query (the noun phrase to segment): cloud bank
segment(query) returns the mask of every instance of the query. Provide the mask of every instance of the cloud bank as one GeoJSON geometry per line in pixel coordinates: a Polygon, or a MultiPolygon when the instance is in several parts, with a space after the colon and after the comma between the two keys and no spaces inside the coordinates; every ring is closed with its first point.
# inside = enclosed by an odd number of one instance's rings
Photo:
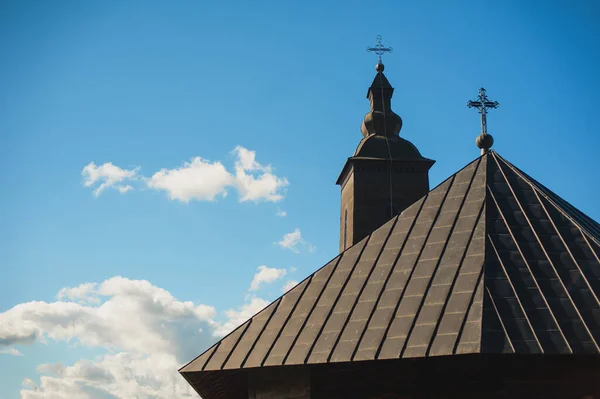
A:
{"type": "MultiPolygon", "coordinates": [[[[41,343],[62,342],[107,350],[104,354],[92,360],[82,359],[69,366],[58,362],[38,365],[39,383],[28,377],[22,381],[21,399],[69,399],[73,398],[90,399],[141,398],[169,399],[174,397],[188,399],[198,396],[178,373],[178,369],[199,354],[200,350],[208,348],[217,338],[223,337],[269,304],[266,300],[253,295],[248,297],[239,308],[226,310],[222,322],[215,321],[217,313],[212,306],[179,300],[166,290],[156,286],[145,280],[133,280],[117,276],[98,283],[88,282],[75,287],[67,287],[60,289],[54,302],[34,301],[20,304],[0,314],[0,354],[23,356],[14,346],[41,343]]],[[[285,269],[270,268],[264,265],[258,267],[248,290],[256,293],[262,286],[278,281],[288,273],[285,269]]]]}
{"type": "MultiPolygon", "coordinates": [[[[178,368],[198,354],[199,348],[207,348],[214,340],[213,331],[225,332],[229,328],[234,328],[246,315],[230,313],[234,320],[227,319],[222,325],[214,321],[216,311],[212,306],[177,300],[167,291],[144,280],[132,280],[121,277],[113,277],[99,284],[88,283],[75,287],[61,289],[57,296],[58,300],[50,303],[39,301],[20,304],[0,314],[0,349],[2,353],[21,355],[13,346],[53,341],[106,349],[107,353],[93,360],[82,359],[69,367],[60,363],[39,365],[37,372],[41,375],[38,383],[25,378],[21,395],[22,399],[53,398],[158,398],[197,398],[197,395],[177,373],[178,368]]],[[[256,306],[245,309],[250,313],[256,306]]]]}

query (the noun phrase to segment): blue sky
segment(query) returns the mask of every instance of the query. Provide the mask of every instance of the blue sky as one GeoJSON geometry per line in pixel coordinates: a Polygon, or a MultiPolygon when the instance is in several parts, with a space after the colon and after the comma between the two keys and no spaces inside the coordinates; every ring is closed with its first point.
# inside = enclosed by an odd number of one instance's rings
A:
{"type": "Polygon", "coordinates": [[[194,397],[176,373],[177,366],[201,353],[216,337],[279,295],[285,285],[302,279],[337,254],[339,234],[339,187],[334,185],[339,172],[360,141],[360,123],[369,106],[365,93],[374,76],[375,56],[365,51],[379,33],[394,52],[384,57],[387,77],[395,88],[392,109],[404,119],[401,136],[413,142],[424,156],[437,160],[429,175],[433,187],[479,155],[474,142],[479,130],[478,114],[464,105],[484,85],[490,98],[502,105],[488,117],[488,130],[495,138],[495,148],[501,155],[599,221],[597,95],[600,88],[600,6],[593,0],[472,2],[462,1],[347,1],[342,9],[337,2],[212,2],[183,0],[176,2],[142,1],[0,1],[0,150],[0,262],[5,278],[0,279],[0,390],[1,398],[87,397],[91,398],[194,397]],[[147,364],[164,364],[165,370],[147,364]]]}

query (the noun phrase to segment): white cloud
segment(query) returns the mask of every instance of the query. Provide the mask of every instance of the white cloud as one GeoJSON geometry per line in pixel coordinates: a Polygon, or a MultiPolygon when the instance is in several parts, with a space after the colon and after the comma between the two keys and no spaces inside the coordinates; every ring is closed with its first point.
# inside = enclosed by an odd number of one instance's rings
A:
{"type": "Polygon", "coordinates": [[[213,201],[219,196],[223,197],[227,195],[227,187],[233,184],[233,178],[223,165],[219,162],[212,162],[204,160],[200,157],[196,157],[190,162],[185,164],[180,168],[168,170],[169,169],[162,169],[147,180],[148,187],[159,190],[164,190],[169,194],[169,198],[173,200],[178,200],[186,203],[192,200],[204,200],[213,201]]]}
{"type": "MultiPolygon", "coordinates": [[[[197,398],[197,394],[177,372],[180,367],[199,354],[199,349],[209,347],[216,337],[222,337],[236,328],[268,305],[268,301],[251,295],[242,306],[224,312],[223,322],[214,321],[216,314],[214,307],[176,299],[167,291],[144,280],[132,280],[117,276],[98,283],[90,282],[74,287],[63,288],[57,294],[57,301],[50,303],[39,301],[20,304],[0,314],[0,352],[17,356],[22,355],[13,345],[58,341],[104,349],[105,353],[92,360],[82,359],[70,365],[59,363],[38,365],[39,382],[27,377],[22,382],[21,399],[64,399],[71,398],[92,399],[147,398],[164,399],[176,397],[186,399],[197,398]]],[[[251,287],[275,281],[287,274],[285,270],[261,266],[252,280],[251,287]]]]}
{"type": "Polygon", "coordinates": [[[249,302],[246,303],[237,309],[230,309],[226,311],[227,321],[221,324],[219,323],[213,323],[214,333],[212,334],[216,337],[222,337],[226,335],[253,316],[269,304],[266,300],[256,297],[252,297],[249,302]]]}
{"type": "Polygon", "coordinates": [[[3,354],[15,356],[23,356],[23,355],[20,351],[15,348],[3,348],[5,349],[0,349],[0,354],[3,354]]]}
{"type": "Polygon", "coordinates": [[[240,197],[240,202],[251,201],[257,202],[263,200],[271,202],[279,202],[283,197],[282,189],[288,186],[289,182],[285,177],[281,178],[272,173],[272,169],[270,165],[262,165],[256,161],[256,153],[239,146],[232,151],[237,157],[235,168],[235,178],[236,184],[240,197]]]}
{"type": "Polygon", "coordinates": [[[236,163],[241,169],[248,171],[256,171],[254,170],[263,171],[270,171],[270,166],[264,166],[256,161],[256,152],[252,151],[238,145],[232,152],[236,155],[238,159],[236,163]]]}
{"type": "Polygon", "coordinates": [[[297,227],[293,232],[285,234],[282,238],[277,244],[283,248],[289,249],[296,253],[299,253],[297,246],[302,241],[301,232],[297,227]]]}
{"type": "Polygon", "coordinates": [[[87,187],[91,187],[97,183],[100,183],[93,191],[94,196],[99,196],[101,192],[108,188],[113,187],[119,190],[119,192],[124,193],[132,189],[132,186],[121,184],[122,182],[135,179],[140,168],[129,169],[123,169],[114,165],[110,162],[98,166],[93,162],[91,162],[84,167],[81,173],[84,178],[83,186],[87,187]]]}
{"type": "MultiPolygon", "coordinates": [[[[238,145],[232,152],[236,158],[234,170],[230,171],[219,161],[210,161],[197,156],[176,169],[169,169],[164,168],[149,177],[140,176],[148,188],[166,192],[171,200],[175,200],[187,203],[192,200],[203,201],[213,201],[221,197],[225,197],[232,188],[238,191],[238,202],[259,202],[263,201],[272,202],[277,202],[283,199],[285,187],[289,185],[287,178],[275,175],[271,166],[260,164],[256,159],[256,153],[238,145]]],[[[82,171],[84,178],[84,186],[90,187],[97,183],[101,183],[93,192],[96,197],[108,187],[113,187],[122,193],[134,190],[133,186],[124,182],[138,180],[138,168],[129,170],[120,168],[109,162],[97,167],[94,162],[90,162],[82,171]]],[[[285,212],[279,211],[277,216],[286,216],[285,212]]]]}
{"type": "Polygon", "coordinates": [[[312,253],[316,251],[316,247],[302,238],[302,233],[297,227],[293,232],[285,234],[280,241],[276,242],[276,244],[285,249],[288,249],[295,253],[300,253],[300,247],[304,247],[310,252],[312,253]]]}
{"type": "Polygon", "coordinates": [[[294,280],[291,280],[287,282],[286,283],[282,288],[282,292],[284,292],[284,293],[290,290],[297,285],[298,285],[299,282],[294,280]]]}
{"type": "MultiPolygon", "coordinates": [[[[131,280],[120,277],[113,277],[99,285],[95,294],[97,299],[102,298],[106,300],[98,306],[85,305],[73,302],[30,302],[18,305],[0,315],[0,344],[7,345],[19,343],[30,343],[44,338],[48,338],[59,341],[76,342],[93,347],[97,346],[123,349],[142,353],[150,352],[169,352],[174,344],[175,337],[171,328],[174,324],[181,325],[187,323],[196,324],[195,331],[202,323],[206,324],[216,313],[213,307],[202,305],[195,305],[191,302],[181,302],[172,297],[169,292],[142,280],[131,280]]],[[[61,290],[60,296],[77,290],[61,290]]]]}
{"type": "Polygon", "coordinates": [[[121,352],[102,356],[94,361],[83,359],[76,362],[70,366],[65,366],[59,363],[50,365],[41,365],[37,371],[42,374],[39,385],[30,379],[25,379],[23,383],[24,389],[21,390],[21,399],[68,399],[72,398],[91,399],[109,399],[121,398],[125,399],[134,398],[138,399],[149,398],[179,398],[190,399],[199,397],[176,371],[182,365],[173,355],[158,353],[144,355],[121,352]]]}
{"type": "Polygon", "coordinates": [[[261,285],[264,284],[271,283],[281,278],[286,275],[286,270],[284,269],[270,268],[264,265],[258,267],[249,288],[250,291],[255,291],[259,290],[261,285]]]}
{"type": "Polygon", "coordinates": [[[278,209],[276,215],[280,217],[285,217],[287,216],[287,212],[280,209],[278,209]]]}
{"type": "Polygon", "coordinates": [[[125,193],[133,189],[134,188],[130,185],[125,185],[127,186],[120,186],[118,187],[118,191],[121,193],[125,193]]]}
{"type": "Polygon", "coordinates": [[[57,295],[57,299],[62,300],[64,299],[75,300],[80,303],[99,303],[101,299],[96,296],[97,284],[93,283],[85,283],[76,287],[72,287],[62,288],[57,295]]]}
{"type": "Polygon", "coordinates": [[[214,339],[210,333],[200,333],[201,329],[212,331],[213,319],[216,313],[213,307],[176,299],[167,291],[144,280],[132,280],[121,277],[114,277],[99,284],[87,283],[77,287],[61,289],[57,296],[63,300],[50,303],[38,301],[20,304],[0,314],[0,346],[4,352],[16,353],[11,346],[39,342],[59,341],[106,349],[107,353],[94,361],[81,360],[71,366],[55,365],[40,365],[38,371],[41,375],[39,385],[26,378],[21,398],[142,398],[153,397],[159,399],[176,397],[185,398],[198,397],[177,372],[178,368],[198,354],[198,348],[207,347],[214,339]]]}

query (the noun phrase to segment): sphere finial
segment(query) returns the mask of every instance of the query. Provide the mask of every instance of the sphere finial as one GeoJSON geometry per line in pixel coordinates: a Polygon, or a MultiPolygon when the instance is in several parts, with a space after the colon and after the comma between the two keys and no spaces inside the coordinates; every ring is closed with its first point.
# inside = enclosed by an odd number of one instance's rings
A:
{"type": "Polygon", "coordinates": [[[489,150],[492,146],[494,142],[492,135],[485,133],[481,133],[476,139],[476,143],[477,147],[481,149],[483,154],[489,150]]]}
{"type": "Polygon", "coordinates": [[[380,63],[379,62],[376,66],[376,70],[379,74],[380,73],[384,71],[384,64],[380,63]]]}

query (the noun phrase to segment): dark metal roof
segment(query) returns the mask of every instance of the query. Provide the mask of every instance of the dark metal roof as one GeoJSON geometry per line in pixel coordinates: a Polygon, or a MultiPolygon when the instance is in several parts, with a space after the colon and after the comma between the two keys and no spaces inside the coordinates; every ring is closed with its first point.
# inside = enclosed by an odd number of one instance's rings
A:
{"type": "Polygon", "coordinates": [[[420,200],[357,244],[345,251],[180,370],[190,380],[197,381],[202,372],[248,368],[480,353],[549,354],[600,354],[600,225],[495,153],[488,152],[445,181],[420,200]]]}

